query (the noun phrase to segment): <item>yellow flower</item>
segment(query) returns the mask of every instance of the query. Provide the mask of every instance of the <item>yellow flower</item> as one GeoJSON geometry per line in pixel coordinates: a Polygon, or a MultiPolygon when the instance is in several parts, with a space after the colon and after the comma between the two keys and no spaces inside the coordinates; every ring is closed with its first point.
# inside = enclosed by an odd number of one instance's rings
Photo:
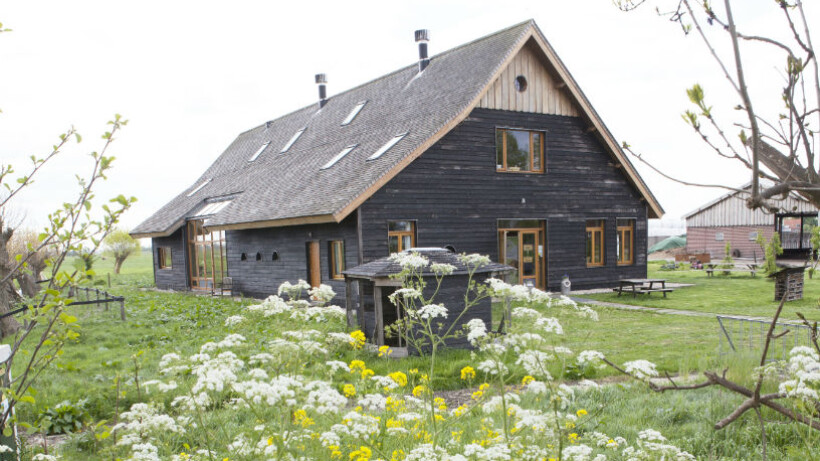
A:
{"type": "Polygon", "coordinates": [[[445,401],[444,399],[440,397],[436,397],[435,399],[434,397],[434,405],[436,405],[437,406],[439,410],[447,410],[447,406],[445,401]]]}
{"type": "Polygon", "coordinates": [[[464,380],[471,380],[475,378],[476,377],[476,373],[473,367],[469,366],[465,366],[465,367],[461,369],[461,379],[464,380]]]}
{"type": "Polygon", "coordinates": [[[354,360],[350,362],[349,367],[351,373],[359,371],[363,371],[367,368],[366,367],[364,362],[360,360],[354,360]]]}
{"type": "Polygon", "coordinates": [[[570,443],[574,444],[578,443],[579,437],[577,433],[572,433],[568,435],[568,440],[569,438],[570,443]]]}
{"type": "Polygon", "coordinates": [[[483,392],[484,391],[490,387],[491,386],[487,383],[484,383],[479,386],[479,390],[483,392]]]}
{"type": "Polygon", "coordinates": [[[352,397],[356,395],[356,390],[354,385],[350,384],[345,384],[343,387],[343,392],[346,397],[352,397]]]}
{"type": "Polygon", "coordinates": [[[308,417],[306,411],[302,409],[298,409],[293,414],[293,420],[294,424],[296,424],[306,428],[311,425],[315,424],[314,420],[308,417]]]}
{"type": "Polygon", "coordinates": [[[358,450],[351,452],[349,456],[351,461],[369,461],[372,455],[372,451],[369,447],[361,446],[358,450]]]}
{"type": "Polygon", "coordinates": [[[417,368],[413,368],[409,370],[409,373],[412,375],[418,374],[419,370],[417,368]]]}
{"type": "Polygon", "coordinates": [[[522,379],[522,386],[526,386],[527,385],[535,380],[532,376],[528,375],[522,379]]]}
{"type": "Polygon", "coordinates": [[[273,445],[273,441],[274,441],[273,437],[269,437],[267,440],[267,445],[269,446],[273,445]]]}
{"type": "Polygon", "coordinates": [[[364,346],[366,339],[365,335],[360,329],[350,333],[350,342],[351,346],[355,349],[360,349],[364,346]]]}
{"type": "Polygon", "coordinates": [[[379,347],[378,352],[379,350],[378,355],[380,357],[387,357],[391,355],[393,351],[389,346],[385,345],[379,347]]]}
{"type": "Polygon", "coordinates": [[[375,372],[371,369],[366,369],[362,371],[361,375],[362,379],[365,379],[371,376],[374,376],[375,372]]]}
{"type": "Polygon", "coordinates": [[[388,376],[401,387],[403,387],[407,385],[408,381],[406,374],[400,371],[395,372],[391,373],[388,376]]]}
{"type": "Polygon", "coordinates": [[[414,397],[420,397],[425,391],[426,393],[426,386],[422,385],[418,385],[413,388],[412,393],[414,397]]]}
{"type": "Polygon", "coordinates": [[[584,409],[579,409],[576,413],[578,417],[582,417],[588,414],[588,412],[584,409]]]}

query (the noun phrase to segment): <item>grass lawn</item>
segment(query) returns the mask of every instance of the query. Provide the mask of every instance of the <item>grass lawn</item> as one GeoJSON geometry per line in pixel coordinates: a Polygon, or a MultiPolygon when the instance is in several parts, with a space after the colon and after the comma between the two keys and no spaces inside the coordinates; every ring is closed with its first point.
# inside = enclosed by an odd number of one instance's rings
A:
{"type": "MultiPolygon", "coordinates": [[[[128,319],[120,322],[117,308],[107,312],[83,305],[69,309],[80,320],[81,336],[65,347],[63,356],[43,374],[36,385],[35,403],[18,405],[20,420],[33,423],[41,412],[64,400],[75,404],[84,399],[92,419],[112,421],[116,405],[120,411],[147,399],[144,390],[138,394],[137,383],[161,378],[157,364],[163,355],[173,351],[185,356],[197,353],[204,342],[221,340],[232,330],[223,324],[226,317],[245,313],[245,306],[258,302],[247,298],[238,300],[154,290],[150,251],[128,258],[119,275],[112,274],[113,259],[99,259],[94,268],[100,283],[107,286],[110,275],[112,294],[125,296],[128,319]],[[121,394],[117,402],[115,380],[119,378],[121,394]]],[[[753,459],[758,457],[757,420],[750,416],[722,431],[712,431],[712,425],[731,411],[740,401],[715,389],[667,394],[652,394],[641,384],[612,385],[598,392],[580,393],[576,408],[585,408],[596,417],[596,426],[585,429],[632,437],[645,428],[659,429],[680,447],[708,459],[753,459]]],[[[556,308],[544,314],[558,318],[565,332],[559,343],[577,353],[586,349],[598,350],[617,363],[643,358],[655,362],[661,371],[687,373],[707,369],[722,369],[726,364],[717,358],[718,326],[713,318],[677,316],[596,307],[600,320],[596,322],[581,318],[568,310],[556,308]]],[[[763,278],[735,277],[707,279],[703,273],[659,272],[652,266],[650,276],[699,285],[676,291],[667,300],[638,298],[639,302],[683,309],[699,310],[693,305],[698,299],[702,310],[737,314],[745,303],[764,309],[773,309],[763,294],[771,294],[772,284],[763,278]]],[[[440,390],[464,388],[459,370],[480,360],[469,351],[455,350],[440,354],[433,388],[440,390]]],[[[428,359],[416,357],[400,360],[379,359],[372,353],[349,350],[335,353],[327,360],[362,360],[380,376],[396,370],[424,369],[428,359]]],[[[260,350],[283,331],[299,327],[274,319],[243,326],[242,334],[260,350]]],[[[770,459],[806,459],[785,453],[801,440],[793,426],[771,423],[770,459]]],[[[90,459],[88,442],[77,438],[67,444],[63,454],[66,459],[90,459]]],[[[807,314],[820,294],[820,282],[807,281],[807,299],[799,304],[807,314]]],[[[323,361],[298,363],[300,374],[322,376],[323,361]]],[[[465,424],[465,430],[481,430],[478,420],[465,424]]],[[[595,298],[624,302],[633,300],[606,295],[595,298]]],[[[598,378],[614,375],[606,368],[591,377],[598,378]]],[[[751,366],[743,365],[739,373],[750,375],[751,366]]],[[[732,367],[739,367],[736,356],[732,367]]],[[[234,416],[226,414],[232,425],[234,416]]]]}
{"type": "MultiPolygon", "coordinates": [[[[583,297],[602,301],[652,307],[687,310],[729,315],[744,315],[766,317],[772,317],[779,303],[774,300],[774,282],[761,273],[754,277],[739,274],[725,276],[716,271],[714,277],[708,277],[704,271],[690,270],[660,271],[661,263],[651,262],[647,273],[650,278],[663,278],[670,282],[694,284],[694,286],[677,289],[665,299],[660,294],[640,295],[635,298],[614,293],[582,295],[583,297]]],[[[811,319],[820,319],[820,311],[817,306],[820,298],[820,279],[809,279],[807,275],[804,282],[804,299],[786,303],[782,316],[786,319],[797,319],[795,313],[799,311],[811,319]]]]}

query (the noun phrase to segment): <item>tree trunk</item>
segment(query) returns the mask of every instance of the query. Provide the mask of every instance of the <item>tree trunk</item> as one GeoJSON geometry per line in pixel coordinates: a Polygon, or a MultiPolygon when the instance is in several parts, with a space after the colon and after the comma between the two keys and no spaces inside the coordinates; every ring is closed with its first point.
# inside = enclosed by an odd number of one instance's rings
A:
{"type": "MultiPolygon", "coordinates": [[[[12,269],[11,262],[8,255],[7,244],[13,234],[13,229],[5,228],[2,218],[0,216],[0,281],[10,274],[12,269]]],[[[13,308],[18,297],[14,288],[12,277],[10,277],[0,288],[0,314],[8,313],[13,308]]],[[[8,316],[0,319],[0,337],[4,338],[14,334],[21,328],[21,324],[12,316],[8,316]]]]}
{"type": "Polygon", "coordinates": [[[29,298],[33,298],[39,293],[40,289],[39,285],[40,284],[36,283],[37,279],[35,275],[31,273],[22,272],[17,275],[16,279],[24,296],[29,298]]]}
{"type": "Polygon", "coordinates": [[[119,275],[121,267],[124,262],[126,258],[116,257],[115,259],[114,270],[115,274],[119,275]]]}

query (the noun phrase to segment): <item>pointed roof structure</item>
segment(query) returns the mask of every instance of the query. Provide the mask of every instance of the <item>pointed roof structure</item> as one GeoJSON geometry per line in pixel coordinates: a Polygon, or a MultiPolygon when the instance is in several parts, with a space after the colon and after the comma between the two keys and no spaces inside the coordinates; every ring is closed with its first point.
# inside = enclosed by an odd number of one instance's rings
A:
{"type": "Polygon", "coordinates": [[[212,229],[243,229],[341,221],[379,189],[469,115],[516,54],[526,45],[541,51],[544,61],[617,164],[621,166],[626,177],[647,203],[650,219],[662,216],[663,210],[534,22],[529,20],[433,56],[428,66],[420,73],[416,63],[329,98],[323,106],[313,104],[244,132],[232,143],[195,183],[134,229],[131,234],[136,237],[158,237],[170,235],[190,217],[206,217],[205,225],[212,229]],[[230,202],[217,206],[208,206],[218,202],[230,202]],[[203,216],[203,210],[216,212],[203,216]],[[352,115],[352,121],[344,123],[352,115]]]}

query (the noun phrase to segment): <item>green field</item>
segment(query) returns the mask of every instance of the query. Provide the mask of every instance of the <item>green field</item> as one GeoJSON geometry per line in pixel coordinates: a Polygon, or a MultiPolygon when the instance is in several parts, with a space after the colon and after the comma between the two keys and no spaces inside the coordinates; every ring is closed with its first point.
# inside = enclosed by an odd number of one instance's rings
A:
{"type": "MultiPolygon", "coordinates": [[[[144,389],[138,392],[137,383],[162,378],[157,365],[163,355],[174,351],[184,357],[198,352],[203,343],[222,340],[232,329],[223,325],[226,317],[246,313],[245,307],[258,301],[247,299],[236,300],[154,290],[150,251],[126,260],[120,275],[111,274],[112,260],[103,258],[94,265],[96,283],[107,287],[110,275],[111,293],[126,297],[127,322],[120,321],[117,308],[108,311],[86,306],[70,308],[81,324],[81,337],[66,346],[62,357],[38,379],[34,404],[21,404],[18,409],[21,420],[32,423],[47,409],[65,400],[73,404],[85,399],[90,422],[104,420],[110,425],[114,415],[147,398],[144,389]],[[117,400],[115,380],[119,380],[121,394],[117,400]]],[[[642,384],[612,385],[599,391],[579,393],[571,408],[583,408],[595,416],[594,430],[634,438],[641,429],[650,428],[660,430],[675,444],[705,459],[753,459],[759,457],[758,421],[749,415],[723,431],[714,431],[710,426],[730,412],[742,400],[714,389],[667,394],[651,394],[642,384]]],[[[599,350],[618,363],[641,358],[655,362],[661,371],[686,374],[705,369],[719,370],[729,363],[739,372],[738,378],[748,380],[751,368],[749,357],[729,357],[726,364],[717,357],[717,324],[713,318],[678,316],[598,308],[599,322],[581,318],[570,311],[555,308],[543,314],[558,318],[565,330],[559,343],[577,353],[587,349],[599,350]]],[[[707,279],[702,272],[657,272],[654,265],[650,275],[698,285],[673,292],[669,298],[636,298],[643,305],[733,314],[766,315],[774,306],[764,295],[773,288],[765,278],[735,277],[707,279]]],[[[237,432],[253,422],[245,412],[233,414],[214,410],[203,423],[208,429],[194,437],[161,439],[171,454],[210,442],[226,446],[233,437],[225,427],[237,432]]],[[[769,459],[808,459],[800,445],[807,438],[799,428],[779,423],[776,415],[763,413],[770,421],[769,459]]],[[[455,390],[470,385],[459,378],[461,369],[480,360],[467,351],[447,351],[438,356],[437,374],[431,386],[440,391],[455,390]]],[[[427,367],[427,359],[417,357],[400,360],[381,359],[362,351],[349,350],[335,353],[332,359],[346,362],[361,359],[378,375],[427,367]]],[[[291,322],[269,321],[243,325],[241,332],[247,339],[251,350],[257,350],[286,329],[299,328],[291,322]]],[[[87,431],[72,438],[62,449],[65,459],[94,459],[98,456],[122,456],[122,450],[109,447],[98,452],[87,431]]],[[[303,361],[281,365],[283,370],[296,370],[307,377],[323,375],[322,362],[303,361]]],[[[820,293],[820,282],[807,280],[806,298],[798,308],[808,314],[820,293]]],[[[632,303],[632,298],[596,295],[596,299],[632,303]]],[[[464,421],[464,431],[481,431],[479,421],[464,421]]],[[[597,379],[615,376],[610,368],[587,376],[597,379]]],[[[173,411],[168,400],[151,396],[165,411],[173,411]]],[[[526,373],[513,372],[515,383],[526,373]]],[[[551,368],[553,374],[563,372],[561,366],[551,368]]],[[[327,324],[319,329],[344,328],[327,324]]],[[[513,328],[530,327],[514,323],[513,328]]]]}
{"type": "MultiPolygon", "coordinates": [[[[619,296],[615,293],[582,295],[584,297],[601,301],[630,304],[650,307],[687,310],[720,314],[772,317],[779,303],[774,300],[774,282],[762,273],[758,273],[755,278],[746,273],[738,273],[726,276],[716,271],[714,276],[708,277],[703,270],[682,270],[666,271],[660,270],[661,262],[651,262],[647,273],[650,278],[662,278],[672,282],[695,285],[678,289],[664,298],[656,292],[650,295],[640,295],[636,298],[629,296],[619,296]]],[[[796,319],[796,311],[810,317],[817,317],[820,294],[820,279],[809,279],[807,274],[804,281],[804,299],[786,303],[782,316],[786,319],[796,319]]]]}

